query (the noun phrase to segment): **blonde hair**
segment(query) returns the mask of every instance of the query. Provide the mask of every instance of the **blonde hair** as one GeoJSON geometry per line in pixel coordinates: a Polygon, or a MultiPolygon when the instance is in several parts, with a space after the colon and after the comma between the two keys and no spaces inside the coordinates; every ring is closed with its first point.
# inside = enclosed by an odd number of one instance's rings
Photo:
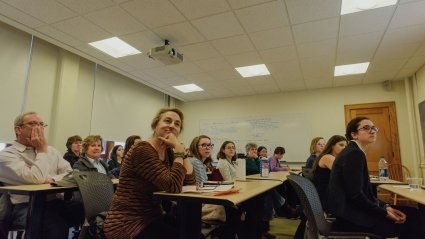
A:
{"type": "Polygon", "coordinates": [[[180,131],[183,131],[183,121],[184,119],[183,114],[181,110],[176,108],[171,108],[166,107],[168,108],[163,108],[159,110],[153,119],[151,123],[151,129],[154,131],[158,123],[159,122],[162,115],[167,112],[174,112],[179,115],[181,123],[180,127],[180,131]]]}
{"type": "MultiPolygon", "coordinates": [[[[85,154],[88,148],[93,142],[100,141],[102,145],[102,137],[99,135],[88,135],[83,141],[82,148],[82,152],[85,156],[85,154]]],[[[103,144],[101,147],[103,152],[103,144]]]]}

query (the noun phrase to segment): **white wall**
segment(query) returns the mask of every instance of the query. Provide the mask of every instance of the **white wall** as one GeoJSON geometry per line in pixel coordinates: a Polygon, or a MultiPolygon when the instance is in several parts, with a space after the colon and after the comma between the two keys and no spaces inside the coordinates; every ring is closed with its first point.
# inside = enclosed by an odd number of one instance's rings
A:
{"type": "MultiPolygon", "coordinates": [[[[404,83],[402,80],[397,82],[393,82],[391,91],[386,91],[381,84],[375,84],[327,89],[291,92],[269,95],[240,97],[194,102],[181,102],[178,104],[182,109],[185,114],[186,118],[185,124],[186,128],[182,136],[185,144],[189,144],[194,136],[199,135],[199,121],[202,119],[221,119],[229,117],[242,117],[268,115],[278,115],[281,113],[300,113],[309,112],[312,116],[312,137],[321,136],[328,138],[335,134],[345,135],[345,130],[344,105],[351,104],[382,102],[394,101],[396,105],[402,162],[410,168],[415,167],[411,162],[412,155],[410,148],[412,143],[409,134],[409,120],[406,109],[406,97],[404,83]]],[[[305,156],[308,157],[309,151],[309,145],[305,145],[305,156]]],[[[222,142],[213,142],[219,147],[222,142]]]]}
{"type": "Polygon", "coordinates": [[[412,78],[413,98],[413,107],[415,115],[417,122],[418,135],[417,136],[418,143],[420,146],[418,153],[421,165],[421,169],[422,177],[425,177],[425,154],[424,150],[425,146],[425,142],[422,139],[422,130],[420,126],[419,120],[418,104],[423,101],[425,101],[425,66],[424,66],[414,75],[416,76],[412,78]]]}
{"type": "Polygon", "coordinates": [[[164,94],[116,73],[100,67],[93,63],[44,41],[36,38],[33,42],[34,47],[30,48],[31,36],[8,26],[0,23],[0,85],[0,100],[3,106],[0,121],[0,142],[10,142],[14,140],[13,121],[16,116],[22,112],[36,111],[49,126],[46,128],[49,144],[54,146],[64,153],[66,149],[65,144],[68,137],[77,134],[84,138],[90,134],[100,134],[104,139],[124,142],[129,135],[138,134],[145,138],[151,135],[150,124],[151,120],[158,110],[165,105],[164,94]],[[29,83],[28,88],[25,92],[25,82],[29,83]]]}

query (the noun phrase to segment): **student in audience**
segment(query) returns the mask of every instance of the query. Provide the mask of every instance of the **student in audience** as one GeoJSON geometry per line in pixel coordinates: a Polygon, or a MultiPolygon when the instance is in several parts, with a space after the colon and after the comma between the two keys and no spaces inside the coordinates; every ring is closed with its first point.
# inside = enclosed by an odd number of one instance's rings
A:
{"type": "Polygon", "coordinates": [[[82,139],[79,135],[75,135],[70,137],[69,137],[66,143],[67,151],[64,155],[63,158],[69,162],[71,166],[72,167],[75,162],[78,161],[81,152],[82,146],[82,139]]]}
{"type": "Polygon", "coordinates": [[[224,181],[234,181],[236,178],[236,169],[235,165],[237,157],[236,156],[236,151],[235,144],[231,141],[226,141],[221,145],[220,150],[217,155],[218,163],[217,167],[219,170],[222,176],[224,181]]]}
{"type": "Polygon", "coordinates": [[[312,139],[310,147],[310,155],[307,160],[306,163],[306,167],[308,168],[312,168],[317,157],[323,150],[325,146],[326,142],[323,137],[316,137],[312,139]]]}
{"type": "Polygon", "coordinates": [[[141,137],[138,135],[132,135],[130,136],[126,139],[126,140],[124,148],[123,158],[125,158],[125,157],[127,153],[133,145],[137,143],[142,141],[141,137]]]}
{"type": "Polygon", "coordinates": [[[290,167],[286,166],[281,166],[280,161],[283,157],[285,153],[285,149],[284,148],[279,146],[280,147],[276,147],[274,151],[274,155],[269,158],[270,171],[272,172],[283,171],[288,171],[290,167]]]}
{"type": "Polygon", "coordinates": [[[268,158],[268,151],[266,147],[264,146],[259,146],[257,150],[257,154],[259,158],[268,158]]]}
{"type": "Polygon", "coordinates": [[[315,160],[313,167],[313,181],[319,195],[321,199],[322,205],[325,206],[324,203],[326,200],[326,193],[329,181],[332,166],[336,156],[346,147],[348,142],[344,136],[338,135],[333,135],[328,141],[324,149],[320,155],[318,155],[317,160],[315,160]]]}
{"type": "Polygon", "coordinates": [[[196,182],[199,183],[203,182],[208,181],[207,172],[212,172],[212,168],[211,161],[212,163],[211,153],[214,146],[209,137],[205,135],[196,136],[192,141],[190,145],[189,150],[191,156],[189,159],[193,166],[196,176],[196,182]]]}
{"type": "Polygon", "coordinates": [[[110,159],[108,163],[108,169],[113,176],[117,178],[118,178],[121,166],[124,153],[124,149],[121,145],[117,145],[112,149],[110,159]]]}
{"type": "Polygon", "coordinates": [[[100,173],[106,174],[111,177],[113,176],[109,173],[107,164],[101,159],[102,145],[102,139],[100,135],[89,135],[84,139],[82,149],[82,154],[77,162],[74,163],[73,168],[74,170],[83,171],[96,171],[100,173]]]}
{"type": "Polygon", "coordinates": [[[425,224],[424,219],[416,208],[407,207],[384,205],[375,198],[372,191],[365,152],[369,146],[375,142],[379,131],[372,121],[366,117],[356,117],[347,124],[346,131],[346,137],[350,141],[346,148],[337,156],[333,164],[328,189],[328,193],[327,208],[336,218],[334,225],[337,230],[358,231],[367,232],[379,235],[386,238],[393,237],[414,239],[425,238],[425,224]]]}
{"type": "MultiPolygon", "coordinates": [[[[214,145],[209,137],[205,135],[201,135],[194,138],[191,143],[189,148],[190,154],[193,157],[189,159],[192,162],[194,170],[196,174],[196,182],[198,183],[207,181],[207,174],[208,168],[212,168],[211,163],[212,159],[211,157],[212,149],[214,145]]],[[[225,224],[220,226],[213,235],[223,239],[234,239],[239,228],[241,224],[240,219],[241,211],[231,207],[225,207],[218,205],[204,204],[202,208],[203,216],[205,212],[204,209],[206,209],[208,213],[212,210],[222,211],[224,213],[216,213],[216,215],[225,214],[225,224]]]]}
{"type": "MultiPolygon", "coordinates": [[[[274,215],[275,209],[281,208],[284,204],[285,200],[276,190],[271,190],[265,194],[263,200],[264,209],[262,217],[263,222],[262,229],[262,234],[264,238],[269,239],[273,239],[277,237],[268,232],[270,227],[269,221],[273,219],[274,215]]],[[[260,172],[260,160],[257,154],[257,144],[253,143],[247,143],[245,147],[246,151],[246,175],[259,174],[260,172]]]]}
{"type": "Polygon", "coordinates": [[[156,200],[152,200],[152,194],[156,191],[165,191],[171,193],[180,193],[184,184],[195,184],[195,176],[191,162],[185,158],[185,148],[178,138],[180,133],[183,128],[183,114],[178,108],[164,108],[159,111],[152,121],[151,126],[153,134],[148,140],[140,142],[135,145],[129,151],[122,165],[120,176],[120,181],[116,191],[105,221],[104,228],[105,235],[109,239],[134,238],[140,239],[145,238],[175,238],[178,234],[178,227],[168,215],[163,212],[160,201],[156,200]]]}
{"type": "MultiPolygon", "coordinates": [[[[17,117],[14,122],[14,130],[16,137],[16,141],[9,147],[0,152],[0,182],[7,186],[12,185],[21,185],[50,183],[61,180],[63,176],[72,171],[70,164],[61,155],[58,150],[48,145],[44,130],[47,126],[39,115],[35,112],[27,112],[17,117]]],[[[56,193],[47,195],[45,206],[42,233],[42,238],[53,239],[68,239],[69,227],[82,224],[84,217],[84,211],[81,203],[72,201],[64,201],[56,197],[56,193]]],[[[10,194],[10,198],[13,205],[12,211],[13,225],[24,228],[26,227],[29,200],[29,196],[23,195],[10,194]]]]}

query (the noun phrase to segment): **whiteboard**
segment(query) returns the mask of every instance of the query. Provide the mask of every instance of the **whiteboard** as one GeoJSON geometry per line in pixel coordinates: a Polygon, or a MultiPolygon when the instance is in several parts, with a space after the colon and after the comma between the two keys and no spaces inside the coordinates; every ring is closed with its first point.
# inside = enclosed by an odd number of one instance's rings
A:
{"type": "Polygon", "coordinates": [[[215,159],[222,143],[227,140],[235,142],[237,153],[245,153],[245,145],[249,142],[253,142],[260,146],[265,146],[268,150],[268,157],[272,156],[274,150],[277,146],[281,146],[285,148],[286,152],[283,159],[288,162],[305,162],[309,155],[309,150],[311,138],[311,116],[307,113],[298,113],[294,114],[288,114],[265,116],[216,119],[204,119],[200,120],[200,133],[210,137],[215,146],[211,157],[215,159]]]}

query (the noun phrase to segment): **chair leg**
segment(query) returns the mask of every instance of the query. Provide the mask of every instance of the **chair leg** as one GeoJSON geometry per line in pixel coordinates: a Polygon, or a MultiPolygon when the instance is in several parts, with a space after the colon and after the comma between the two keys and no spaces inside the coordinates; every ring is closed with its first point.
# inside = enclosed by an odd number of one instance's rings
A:
{"type": "Polygon", "coordinates": [[[394,193],[393,196],[394,201],[393,199],[393,205],[397,205],[397,194],[394,193]]]}

